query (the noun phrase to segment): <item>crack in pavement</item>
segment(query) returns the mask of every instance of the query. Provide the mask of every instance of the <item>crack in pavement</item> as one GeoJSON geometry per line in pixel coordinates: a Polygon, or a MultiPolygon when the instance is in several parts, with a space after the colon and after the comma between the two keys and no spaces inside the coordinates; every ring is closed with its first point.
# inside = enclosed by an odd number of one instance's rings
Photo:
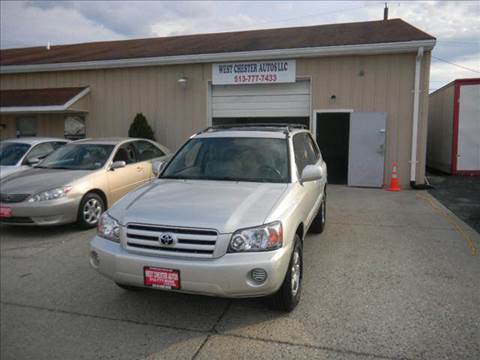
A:
{"type": "Polygon", "coordinates": [[[223,318],[230,308],[232,303],[230,300],[210,330],[201,330],[192,328],[152,323],[141,321],[128,319],[124,319],[77,312],[51,308],[34,305],[30,305],[6,301],[0,301],[0,304],[25,308],[41,311],[92,318],[96,319],[130,323],[135,325],[148,326],[173,330],[190,332],[194,333],[207,335],[205,339],[193,355],[192,360],[197,357],[205,345],[212,336],[235,338],[268,343],[307,348],[332,352],[340,354],[346,354],[385,360],[412,360],[403,356],[399,357],[383,355],[346,349],[342,349],[325,346],[291,342],[236,334],[219,333],[216,327],[223,318]]]}

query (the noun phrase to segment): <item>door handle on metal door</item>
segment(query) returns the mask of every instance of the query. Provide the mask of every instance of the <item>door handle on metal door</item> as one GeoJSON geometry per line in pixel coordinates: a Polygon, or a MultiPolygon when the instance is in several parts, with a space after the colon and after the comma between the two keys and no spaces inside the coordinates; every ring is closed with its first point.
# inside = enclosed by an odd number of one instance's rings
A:
{"type": "Polygon", "coordinates": [[[385,129],[379,129],[378,132],[384,134],[385,133],[385,129]]]}

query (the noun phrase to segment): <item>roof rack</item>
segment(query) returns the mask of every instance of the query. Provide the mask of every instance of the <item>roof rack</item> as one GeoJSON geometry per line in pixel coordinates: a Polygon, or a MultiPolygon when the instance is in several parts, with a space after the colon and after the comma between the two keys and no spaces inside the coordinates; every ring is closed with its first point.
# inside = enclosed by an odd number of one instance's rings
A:
{"type": "Polygon", "coordinates": [[[276,130],[285,132],[287,134],[294,129],[307,129],[307,127],[303,124],[276,123],[275,123],[250,123],[246,124],[230,124],[214,125],[206,128],[196,133],[195,136],[205,132],[232,129],[249,131],[256,130],[262,131],[266,128],[271,128],[276,130]]]}

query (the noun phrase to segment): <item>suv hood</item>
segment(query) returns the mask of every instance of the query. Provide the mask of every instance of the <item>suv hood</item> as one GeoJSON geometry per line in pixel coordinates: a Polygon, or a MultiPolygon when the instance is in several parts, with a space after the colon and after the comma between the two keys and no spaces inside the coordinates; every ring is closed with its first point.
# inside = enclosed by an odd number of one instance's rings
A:
{"type": "Polygon", "coordinates": [[[117,203],[109,212],[115,218],[122,224],[133,223],[140,223],[170,226],[206,228],[216,229],[220,233],[230,233],[239,229],[263,224],[273,208],[287,188],[288,184],[259,183],[220,181],[190,180],[164,180],[160,179],[129,194],[117,203]]]}

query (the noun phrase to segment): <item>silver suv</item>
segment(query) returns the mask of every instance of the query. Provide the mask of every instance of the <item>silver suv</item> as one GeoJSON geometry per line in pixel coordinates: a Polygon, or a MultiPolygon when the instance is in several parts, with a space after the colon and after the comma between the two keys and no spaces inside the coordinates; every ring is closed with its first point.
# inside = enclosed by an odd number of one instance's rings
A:
{"type": "Polygon", "coordinates": [[[127,194],[103,215],[98,226],[98,234],[91,241],[90,263],[97,270],[117,283],[122,289],[133,290],[143,287],[234,298],[271,296],[273,308],[290,312],[300,300],[303,272],[303,240],[308,230],[320,234],[325,227],[327,169],[317,145],[309,132],[300,126],[258,125],[252,126],[228,126],[212,127],[194,135],[181,147],[167,164],[158,168],[159,178],[127,194]]]}

